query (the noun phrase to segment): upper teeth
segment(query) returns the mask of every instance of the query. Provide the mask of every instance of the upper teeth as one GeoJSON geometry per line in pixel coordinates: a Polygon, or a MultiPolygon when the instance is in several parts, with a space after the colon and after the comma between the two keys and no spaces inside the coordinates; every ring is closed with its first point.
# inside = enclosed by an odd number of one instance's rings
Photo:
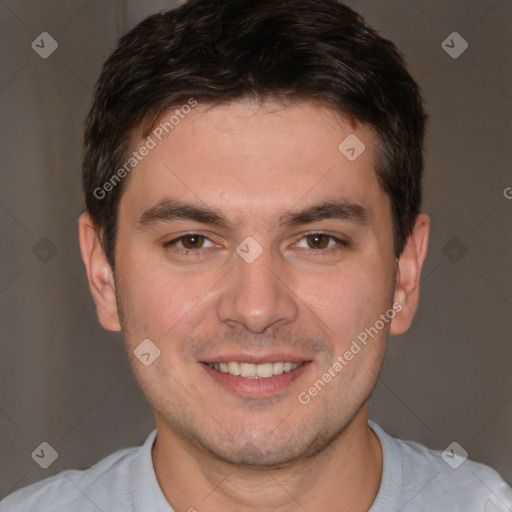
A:
{"type": "Polygon", "coordinates": [[[237,376],[248,378],[268,378],[296,369],[304,363],[279,362],[256,364],[233,362],[227,363],[207,363],[210,367],[222,372],[237,376]]]}

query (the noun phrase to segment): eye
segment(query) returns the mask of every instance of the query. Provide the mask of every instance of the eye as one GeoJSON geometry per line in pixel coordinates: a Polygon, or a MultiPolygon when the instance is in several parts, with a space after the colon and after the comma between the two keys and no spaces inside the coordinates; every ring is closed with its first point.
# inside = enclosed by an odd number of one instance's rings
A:
{"type": "Polygon", "coordinates": [[[165,243],[163,247],[175,246],[185,252],[191,251],[195,251],[201,249],[214,246],[213,242],[203,235],[196,233],[188,233],[165,243]],[[211,245],[204,245],[208,243],[211,245]]]}
{"type": "Polygon", "coordinates": [[[348,247],[349,243],[334,236],[323,233],[310,233],[302,238],[297,245],[297,247],[309,249],[320,250],[329,249],[334,246],[338,245],[339,246],[348,247]]]}

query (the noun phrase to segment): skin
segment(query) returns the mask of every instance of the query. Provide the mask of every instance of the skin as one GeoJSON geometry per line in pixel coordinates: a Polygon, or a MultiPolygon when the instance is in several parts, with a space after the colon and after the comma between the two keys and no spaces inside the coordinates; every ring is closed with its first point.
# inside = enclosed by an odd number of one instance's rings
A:
{"type": "Polygon", "coordinates": [[[152,453],[156,475],[165,497],[176,511],[338,511],[368,511],[377,494],[382,473],[382,452],[379,441],[368,425],[368,402],[382,365],[388,334],[402,334],[410,325],[418,304],[420,274],[428,246],[429,218],[421,213],[398,261],[393,254],[392,224],[390,200],[380,187],[374,170],[375,135],[367,126],[348,122],[328,109],[307,103],[287,107],[270,101],[263,105],[245,101],[211,108],[199,105],[135,167],[119,204],[115,281],[88,213],[82,215],[79,222],[81,250],[100,321],[107,330],[123,330],[134,373],[154,409],[158,434],[152,453]],[[264,355],[285,353],[310,362],[298,377],[273,396],[244,396],[220,386],[202,364],[225,354],[264,355]],[[298,401],[298,394],[309,389],[349,348],[354,339],[396,303],[400,303],[400,311],[306,406],[298,401]],[[176,199],[216,209],[229,221],[229,226],[217,226],[189,219],[159,220],[140,228],[140,216],[164,199],[176,199]],[[334,218],[291,226],[277,224],[280,215],[339,198],[366,208],[366,222],[334,218]],[[134,350],[147,337],[160,349],[160,356],[148,367],[134,357],[134,350]],[[337,148],[350,133],[365,143],[366,150],[352,163],[337,148]],[[247,264],[235,250],[250,235],[263,249],[256,261],[247,264]],[[208,238],[203,242],[189,238],[175,245],[163,245],[185,234],[198,233],[208,238]],[[348,242],[348,246],[339,245],[334,239],[307,237],[310,233],[324,233],[348,242]],[[185,242],[191,253],[181,254],[185,242]]]}

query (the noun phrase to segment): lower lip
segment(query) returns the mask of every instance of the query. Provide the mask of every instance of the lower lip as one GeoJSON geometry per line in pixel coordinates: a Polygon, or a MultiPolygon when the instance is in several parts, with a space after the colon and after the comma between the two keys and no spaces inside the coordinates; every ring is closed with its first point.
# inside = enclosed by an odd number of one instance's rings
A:
{"type": "Polygon", "coordinates": [[[300,367],[273,377],[257,379],[251,379],[233,375],[216,370],[203,363],[201,364],[211,377],[226,390],[241,396],[252,397],[268,397],[279,393],[285,390],[294,381],[304,373],[311,362],[305,362],[300,367]]]}

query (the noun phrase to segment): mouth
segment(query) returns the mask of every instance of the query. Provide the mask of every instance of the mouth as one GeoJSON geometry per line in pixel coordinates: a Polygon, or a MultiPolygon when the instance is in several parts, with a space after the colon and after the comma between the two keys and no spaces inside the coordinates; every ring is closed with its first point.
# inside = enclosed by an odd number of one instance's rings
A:
{"type": "Polygon", "coordinates": [[[267,379],[295,370],[304,364],[304,362],[298,363],[279,361],[281,362],[269,362],[257,364],[239,362],[205,363],[209,367],[217,371],[235,376],[251,379],[267,379]]]}
{"type": "Polygon", "coordinates": [[[251,357],[244,357],[245,361],[227,359],[205,362],[201,364],[215,385],[219,385],[225,390],[233,394],[243,397],[262,398],[275,396],[290,390],[292,384],[304,374],[311,365],[313,361],[299,360],[290,361],[286,356],[274,358],[271,362],[260,359],[251,361],[251,357]]]}

